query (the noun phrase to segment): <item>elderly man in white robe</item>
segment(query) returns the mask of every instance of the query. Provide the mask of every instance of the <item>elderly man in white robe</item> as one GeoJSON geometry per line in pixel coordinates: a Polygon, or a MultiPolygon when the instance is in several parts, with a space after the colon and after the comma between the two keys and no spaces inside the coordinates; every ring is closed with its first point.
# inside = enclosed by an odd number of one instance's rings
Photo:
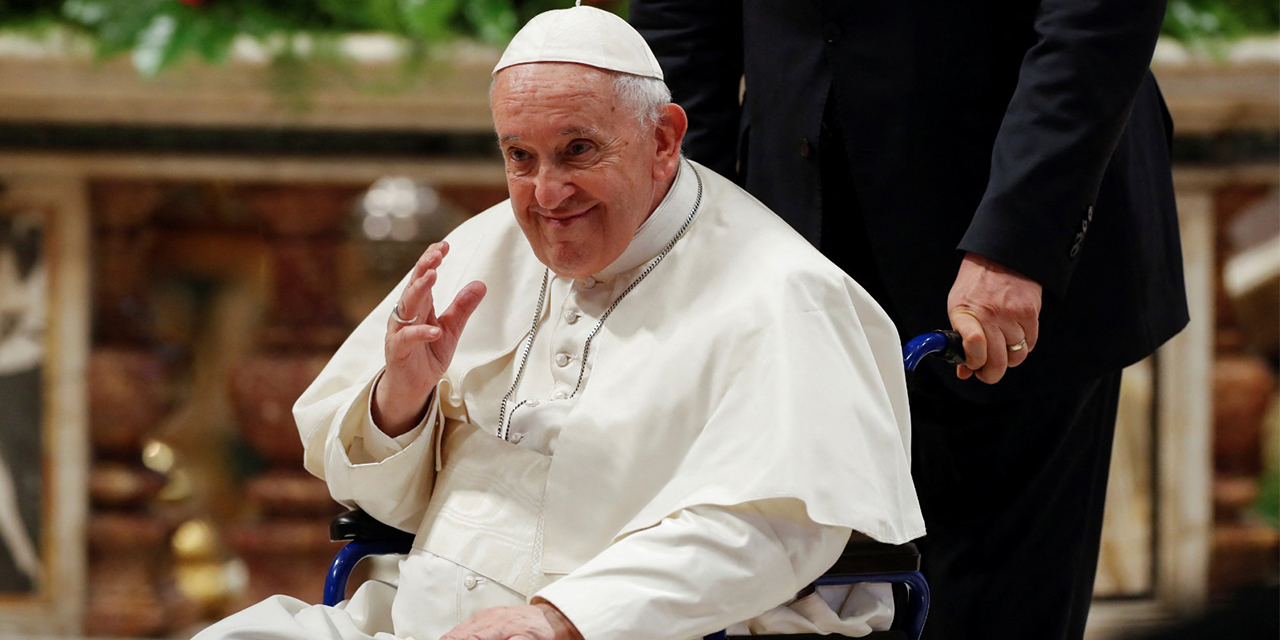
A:
{"type": "Polygon", "coordinates": [[[895,545],[923,535],[924,528],[909,474],[908,408],[897,334],[889,319],[864,291],[766,208],[727,180],[679,155],[687,117],[670,99],[657,62],[640,36],[619,18],[597,9],[581,7],[544,13],[520,31],[494,70],[492,109],[511,199],[478,215],[426,251],[400,286],[361,324],[294,408],[310,471],[326,480],[335,499],[416,535],[413,551],[401,560],[398,585],[368,581],[336,609],[276,596],[215,625],[200,637],[622,640],[693,638],[730,626],[740,632],[837,632],[858,637],[891,623],[892,598],[887,584],[799,593],[837,559],[852,531],[895,545]]]}

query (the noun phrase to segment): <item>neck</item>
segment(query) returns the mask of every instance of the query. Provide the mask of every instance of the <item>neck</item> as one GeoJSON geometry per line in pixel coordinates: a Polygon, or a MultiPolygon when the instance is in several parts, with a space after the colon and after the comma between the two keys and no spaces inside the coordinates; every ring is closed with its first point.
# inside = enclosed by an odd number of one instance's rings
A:
{"type": "Polygon", "coordinates": [[[679,170],[671,171],[669,176],[658,184],[654,191],[654,194],[649,207],[649,212],[645,219],[646,221],[664,200],[672,187],[679,170]]]}

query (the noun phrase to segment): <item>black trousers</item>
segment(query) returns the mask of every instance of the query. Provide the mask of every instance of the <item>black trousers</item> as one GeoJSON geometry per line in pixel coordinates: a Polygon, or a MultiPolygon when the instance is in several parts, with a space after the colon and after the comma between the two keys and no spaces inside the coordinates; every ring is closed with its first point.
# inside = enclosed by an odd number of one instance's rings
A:
{"type": "Polygon", "coordinates": [[[1120,381],[1118,372],[1104,378],[1068,384],[1010,404],[972,405],[924,375],[913,381],[911,396],[913,431],[913,474],[929,533],[920,543],[925,573],[934,593],[925,639],[999,639],[1076,640],[1083,637],[1095,576],[1120,381]]]}
{"type": "MultiPolygon", "coordinates": [[[[929,534],[920,543],[924,571],[931,587],[932,601],[924,636],[928,640],[1079,640],[1083,635],[1095,575],[1120,381],[1119,371],[1099,379],[1057,383],[1008,403],[977,403],[941,385],[939,369],[923,369],[912,378],[913,475],[929,534]]],[[[819,148],[823,182],[823,229],[820,249],[895,315],[873,258],[838,129],[825,124],[819,148]]]]}

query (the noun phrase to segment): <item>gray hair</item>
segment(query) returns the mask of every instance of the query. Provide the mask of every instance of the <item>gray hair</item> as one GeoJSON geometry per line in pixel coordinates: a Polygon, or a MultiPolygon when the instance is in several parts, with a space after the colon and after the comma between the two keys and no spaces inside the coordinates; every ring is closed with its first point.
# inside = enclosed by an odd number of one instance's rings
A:
{"type": "Polygon", "coordinates": [[[664,109],[672,100],[672,95],[665,82],[660,79],[613,71],[615,91],[621,101],[632,109],[633,113],[645,127],[655,126],[662,118],[664,109]]]}

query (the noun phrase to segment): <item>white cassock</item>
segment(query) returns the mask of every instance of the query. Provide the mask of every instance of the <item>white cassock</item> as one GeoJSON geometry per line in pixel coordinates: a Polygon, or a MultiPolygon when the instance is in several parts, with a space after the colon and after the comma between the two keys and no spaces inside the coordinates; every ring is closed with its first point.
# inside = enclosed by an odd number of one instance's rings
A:
{"type": "Polygon", "coordinates": [[[588,640],[691,639],[736,623],[739,631],[867,633],[892,621],[892,599],[887,585],[826,589],[797,601],[794,596],[835,561],[853,529],[885,543],[903,543],[925,534],[909,471],[909,417],[899,339],[890,320],[863,290],[756,200],[706,167],[685,161],[671,190],[617,261],[595,276],[574,281],[555,276],[537,261],[505,201],[454,230],[433,295],[444,306],[472,279],[486,283],[488,294],[471,319],[421,426],[393,440],[371,423],[370,392],[382,368],[384,328],[404,282],[360,325],[294,407],[311,472],[326,480],[335,499],[416,535],[413,552],[401,561],[398,586],[368,582],[341,608],[313,606],[279,595],[211,627],[208,637],[391,637],[434,640],[483,607],[524,604],[536,594],[560,608],[588,640]],[[691,224],[673,248],[652,266],[694,211],[691,224]]]}

